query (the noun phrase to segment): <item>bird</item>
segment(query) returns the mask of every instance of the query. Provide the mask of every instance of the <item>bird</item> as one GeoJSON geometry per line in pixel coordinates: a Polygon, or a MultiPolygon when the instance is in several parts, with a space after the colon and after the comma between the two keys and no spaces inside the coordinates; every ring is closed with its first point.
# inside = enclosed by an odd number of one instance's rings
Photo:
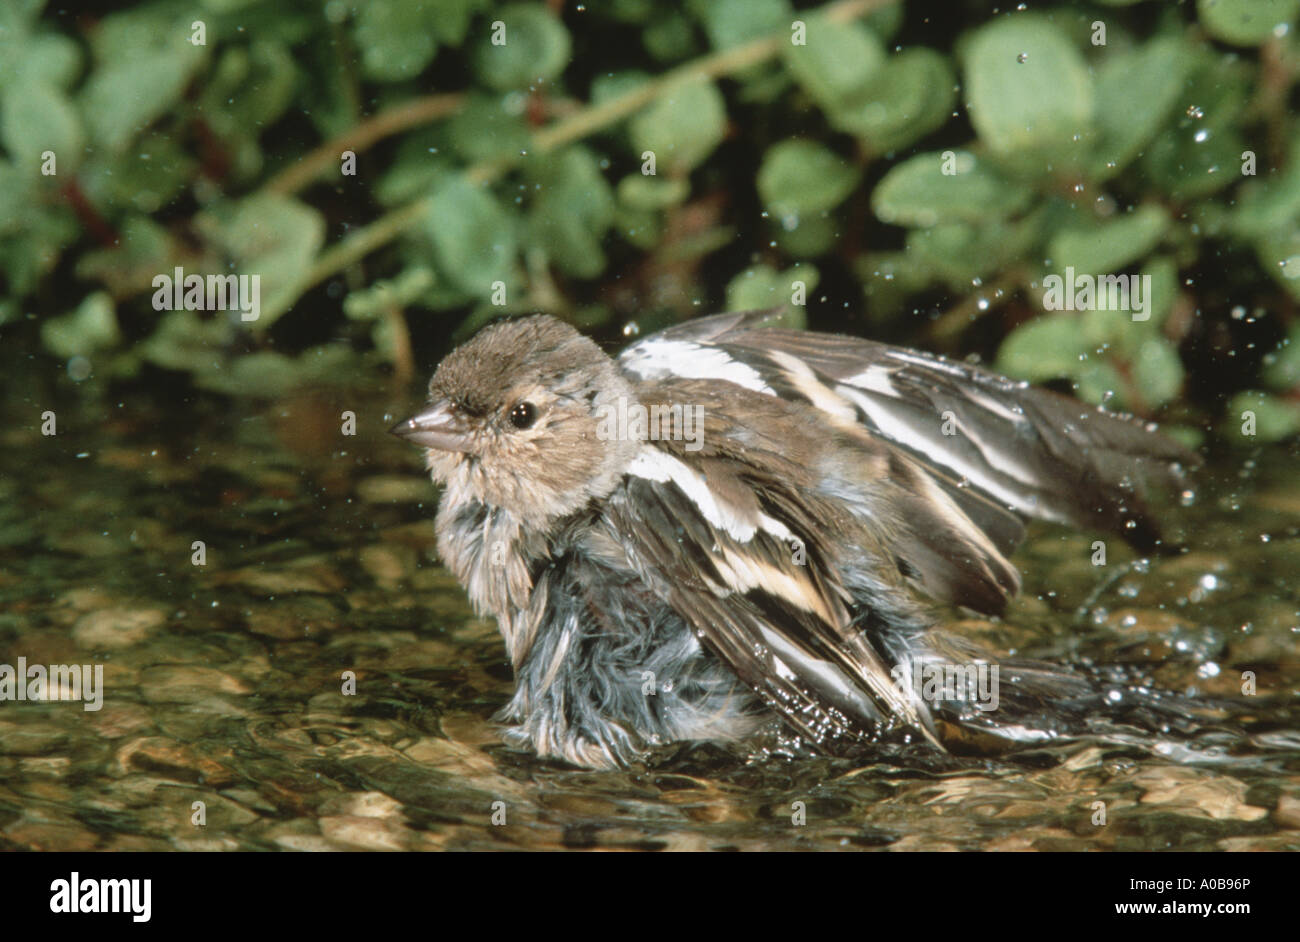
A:
{"type": "Polygon", "coordinates": [[[767,737],[787,756],[855,756],[889,741],[950,752],[975,742],[1015,748],[1081,734],[1124,707],[1179,712],[1171,703],[1070,665],[1000,655],[944,627],[938,605],[999,616],[1021,584],[1009,558],[1032,518],[1116,534],[1145,554],[1169,549],[1145,497],[1148,484],[1179,485],[1198,457],[1150,424],[963,362],[861,338],[772,326],[780,309],[700,317],[638,339],[615,357],[564,321],[545,314],[498,320],[447,354],[431,377],[427,406],[390,430],[424,450],[425,467],[442,490],[435,522],[437,551],[478,613],[496,618],[515,677],[514,694],[498,716],[508,746],[585,769],[627,768],[672,743],[741,743],[767,737]]]}

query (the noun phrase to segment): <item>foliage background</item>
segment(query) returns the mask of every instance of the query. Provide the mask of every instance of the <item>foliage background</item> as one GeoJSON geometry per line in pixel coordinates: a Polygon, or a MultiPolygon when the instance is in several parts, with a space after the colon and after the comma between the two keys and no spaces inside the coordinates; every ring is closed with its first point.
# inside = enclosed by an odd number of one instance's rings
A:
{"type": "Polygon", "coordinates": [[[794,320],[981,360],[1012,375],[1068,387],[1086,399],[1183,424],[1190,435],[1214,422],[1234,434],[1246,409],[1257,413],[1259,439],[1284,439],[1300,430],[1300,131],[1295,120],[1300,0],[1041,2],[1000,9],[981,2],[726,0],[489,3],[485,0],[153,0],[88,10],[9,0],[0,5],[0,329],[5,353],[46,363],[52,382],[107,396],[121,384],[189,386],[240,396],[276,396],[300,384],[366,381],[387,371],[407,382],[475,327],[498,315],[549,310],[613,342],[699,313],[788,303],[794,281],[809,287],[794,320]],[[1042,277],[1065,270],[1151,274],[1155,311],[1146,323],[1119,312],[1044,312],[1042,277]],[[227,313],[153,310],[151,280],[180,266],[188,273],[260,273],[262,316],[250,325],[227,313]],[[942,152],[954,153],[960,173],[940,174],[942,152]],[[340,173],[343,151],[357,154],[356,175],[340,173]],[[793,22],[806,25],[807,45],[791,43],[793,22]],[[40,172],[45,151],[57,155],[57,173],[40,172]],[[642,174],[645,151],[656,154],[656,175],[642,174]],[[1242,174],[1245,151],[1256,155],[1256,175],[1242,174]],[[493,283],[504,283],[506,304],[493,304],[493,283]],[[504,24],[506,44],[493,44],[494,23],[504,24]]]}

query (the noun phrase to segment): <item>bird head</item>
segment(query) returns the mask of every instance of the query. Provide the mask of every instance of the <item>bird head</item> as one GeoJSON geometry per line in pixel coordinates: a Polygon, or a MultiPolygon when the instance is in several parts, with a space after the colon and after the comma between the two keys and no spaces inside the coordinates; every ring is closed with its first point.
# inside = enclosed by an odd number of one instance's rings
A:
{"type": "Polygon", "coordinates": [[[390,431],[426,448],[426,463],[434,478],[460,499],[469,498],[509,511],[522,523],[540,527],[610,493],[637,451],[638,443],[603,434],[602,415],[634,400],[634,393],[612,360],[593,342],[568,325],[547,315],[503,321],[484,329],[448,355],[437,368],[430,383],[428,406],[390,431]]]}

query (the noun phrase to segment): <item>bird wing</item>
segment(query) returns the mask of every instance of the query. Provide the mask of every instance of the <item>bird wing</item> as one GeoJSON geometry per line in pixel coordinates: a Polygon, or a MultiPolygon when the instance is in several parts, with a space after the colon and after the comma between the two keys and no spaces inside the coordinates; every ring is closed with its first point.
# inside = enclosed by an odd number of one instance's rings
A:
{"type": "Polygon", "coordinates": [[[866,628],[860,602],[844,585],[826,542],[816,537],[830,525],[829,517],[850,514],[795,487],[793,464],[777,476],[746,463],[742,455],[719,453],[715,447],[729,436],[716,427],[705,436],[711,446],[694,454],[677,442],[645,442],[621,486],[604,504],[601,520],[610,541],[619,541],[640,578],[684,620],[698,638],[806,739],[821,746],[873,736],[897,721],[933,736],[928,710],[910,689],[897,684],[866,628]],[[761,487],[755,487],[754,474],[766,476],[761,487]]]}
{"type": "Polygon", "coordinates": [[[620,367],[640,380],[656,380],[672,376],[729,381],[761,393],[810,404],[838,420],[850,420],[897,446],[918,462],[1005,554],[1018,543],[1023,533],[1020,516],[1075,523],[1118,533],[1141,550],[1152,550],[1161,543],[1159,530],[1144,500],[1143,479],[1178,482],[1185,468],[1197,465],[1197,457],[1147,424],[961,362],[852,337],[762,327],[778,310],[710,316],[659,332],[628,347],[619,358],[620,367]]]}

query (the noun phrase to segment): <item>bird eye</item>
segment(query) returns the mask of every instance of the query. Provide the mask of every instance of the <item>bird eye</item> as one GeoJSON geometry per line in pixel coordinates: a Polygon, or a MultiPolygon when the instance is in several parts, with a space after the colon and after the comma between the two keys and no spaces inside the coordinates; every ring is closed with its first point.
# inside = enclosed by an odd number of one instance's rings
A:
{"type": "Polygon", "coordinates": [[[509,419],[512,425],[519,429],[527,429],[535,423],[537,416],[537,408],[532,404],[522,400],[514,406],[509,414],[509,419]]]}

